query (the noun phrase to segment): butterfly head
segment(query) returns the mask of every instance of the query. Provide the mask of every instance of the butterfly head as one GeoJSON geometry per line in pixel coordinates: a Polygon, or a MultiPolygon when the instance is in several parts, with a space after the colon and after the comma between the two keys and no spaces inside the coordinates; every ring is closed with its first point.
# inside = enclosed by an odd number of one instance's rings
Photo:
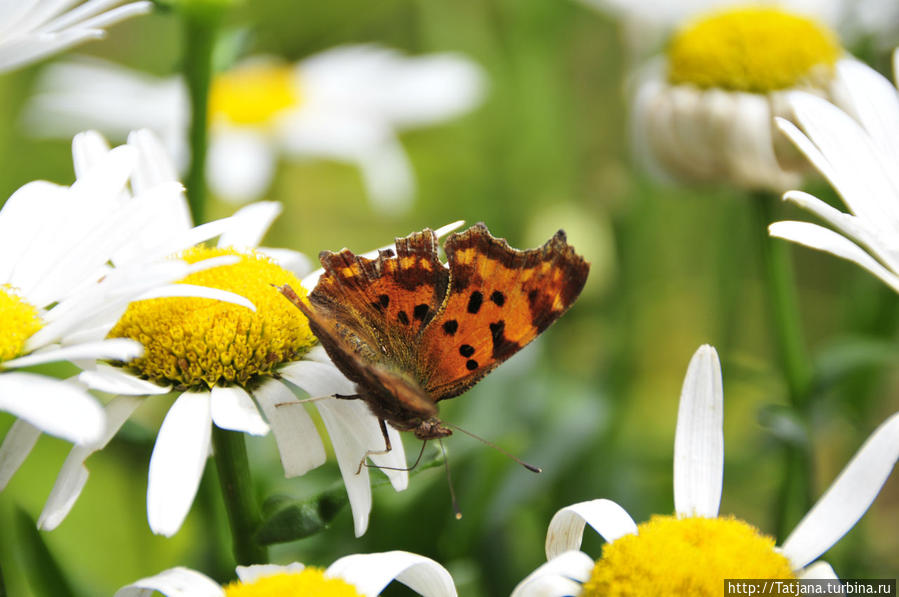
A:
{"type": "Polygon", "coordinates": [[[431,417],[418,423],[412,430],[416,437],[423,440],[438,439],[452,435],[452,430],[445,426],[439,418],[435,417],[431,417]]]}

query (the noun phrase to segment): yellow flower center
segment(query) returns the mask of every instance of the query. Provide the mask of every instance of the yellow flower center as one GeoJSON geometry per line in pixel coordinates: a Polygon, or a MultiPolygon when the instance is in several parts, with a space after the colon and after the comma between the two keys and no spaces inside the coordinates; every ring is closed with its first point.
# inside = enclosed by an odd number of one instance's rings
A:
{"type": "Polygon", "coordinates": [[[641,597],[649,595],[656,597],[717,597],[723,594],[724,579],[796,579],[787,558],[775,551],[773,539],[762,534],[753,526],[734,518],[678,518],[671,516],[656,516],[638,526],[638,534],[625,536],[606,544],[583,591],[583,596],[624,597],[641,597]]]}
{"type": "Polygon", "coordinates": [[[245,125],[263,125],[272,121],[279,113],[298,104],[300,100],[295,72],[293,66],[267,63],[257,63],[245,65],[219,75],[213,81],[210,92],[209,113],[212,118],[222,118],[234,124],[245,125]]]}
{"type": "Polygon", "coordinates": [[[668,50],[669,79],[672,84],[691,84],[701,88],[722,88],[728,90],[762,93],[793,87],[801,83],[826,80],[832,76],[833,68],[841,52],[836,35],[828,29],[812,20],[769,7],[748,7],[720,12],[695,22],[675,35],[668,50]]]}
{"type": "Polygon", "coordinates": [[[308,567],[299,572],[286,572],[260,578],[250,583],[234,582],[224,588],[225,597],[362,597],[356,588],[342,579],[324,577],[324,569],[308,567]]]}
{"type": "Polygon", "coordinates": [[[230,249],[201,247],[186,250],[180,257],[191,263],[219,255],[237,255],[241,259],[236,264],[211,268],[188,276],[181,282],[230,291],[245,297],[255,305],[256,311],[231,303],[204,298],[159,298],[132,303],[110,333],[109,337],[126,337],[139,341],[145,348],[143,356],[126,364],[142,377],[163,384],[174,384],[177,388],[209,389],[217,383],[245,385],[256,376],[270,374],[278,365],[294,360],[307,351],[316,341],[303,314],[272,285],[289,284],[301,297],[307,294],[297,278],[270,259],[255,252],[243,253],[230,249]]]}
{"type": "Polygon", "coordinates": [[[38,309],[27,302],[10,285],[0,285],[0,339],[0,363],[20,355],[27,340],[43,326],[38,309]]]}

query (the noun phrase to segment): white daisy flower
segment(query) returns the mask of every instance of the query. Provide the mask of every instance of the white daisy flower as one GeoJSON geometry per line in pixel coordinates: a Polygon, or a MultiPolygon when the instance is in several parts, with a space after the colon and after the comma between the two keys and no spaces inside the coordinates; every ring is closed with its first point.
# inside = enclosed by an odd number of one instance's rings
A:
{"type": "MultiPolygon", "coordinates": [[[[832,104],[811,95],[800,93],[790,94],[789,101],[801,129],[780,119],[778,125],[841,196],[850,213],[839,211],[820,199],[803,192],[790,191],[783,197],[812,213],[834,229],[807,222],[787,221],[774,223],[769,228],[771,235],[831,253],[860,265],[899,293],[899,173],[895,170],[899,159],[899,96],[888,80],[867,66],[854,62],[839,65],[844,111],[832,104]]],[[[898,52],[894,57],[894,65],[899,59],[898,52]]]]}
{"type": "Polygon", "coordinates": [[[195,597],[273,597],[287,595],[312,595],[340,597],[376,597],[395,579],[423,597],[453,597],[457,595],[453,579],[445,568],[429,558],[404,551],[391,551],[379,553],[349,555],[335,561],[326,569],[308,566],[296,562],[285,566],[269,565],[237,566],[238,580],[224,587],[199,572],[182,567],[170,569],[151,577],[142,579],[117,591],[114,597],[149,597],[154,591],[170,597],[180,597],[188,595],[195,597]]]}
{"type": "Polygon", "coordinates": [[[152,3],[148,1],[132,2],[119,7],[123,0],[89,0],[85,3],[78,0],[8,0],[0,3],[0,72],[8,71],[39,60],[91,39],[99,39],[105,36],[104,28],[135,15],[147,13],[152,9],[152,3]]]}
{"type": "Polygon", "coordinates": [[[843,54],[835,34],[814,20],[779,8],[752,6],[718,11],[684,25],[671,39],[666,54],[644,68],[637,81],[632,118],[633,143],[639,160],[658,177],[694,182],[723,182],[749,189],[781,192],[799,185],[807,164],[775,131],[774,116],[789,116],[786,95],[790,90],[805,89],[831,98],[837,94],[836,68],[854,59],[843,54]]]}
{"type": "MultiPolygon", "coordinates": [[[[378,46],[345,46],[326,51],[294,64],[284,64],[271,57],[255,57],[214,78],[210,98],[210,143],[208,159],[208,182],[214,194],[237,203],[260,197],[269,187],[279,154],[295,158],[327,158],[357,164],[370,197],[379,209],[398,211],[407,208],[414,194],[414,178],[410,162],[397,137],[398,131],[445,121],[473,109],[483,98],[484,76],[480,68],[462,55],[439,54],[411,57],[378,46]]],[[[29,132],[57,137],[76,127],[91,126],[115,136],[138,124],[154,130],[164,138],[173,154],[186,164],[189,109],[186,90],[180,78],[156,78],[105,62],[83,60],[51,65],[38,83],[38,92],[26,116],[29,132]]]]}
{"type": "MultiPolygon", "coordinates": [[[[73,142],[76,182],[68,187],[41,181],[28,183],[13,194],[0,209],[0,374],[0,408],[18,417],[0,448],[0,489],[4,488],[43,431],[81,445],[94,442],[102,435],[104,424],[103,408],[82,388],[61,380],[18,369],[55,361],[128,360],[141,354],[141,345],[130,339],[106,339],[106,335],[132,300],[171,294],[223,298],[222,293],[188,286],[164,286],[216,262],[191,265],[179,260],[164,259],[167,239],[146,236],[157,225],[177,219],[182,190],[179,184],[153,179],[153,159],[134,144],[109,150],[95,133],[78,134],[73,142]]],[[[216,234],[217,224],[207,227],[207,233],[216,234]]],[[[204,231],[194,229],[191,234],[201,239],[204,231]]],[[[228,294],[227,300],[243,300],[228,294]]]]}
{"type": "Polygon", "coordinates": [[[575,504],[559,510],[550,522],[546,542],[547,562],[523,580],[512,593],[512,597],[627,594],[669,596],[682,594],[683,586],[690,586],[693,594],[720,594],[724,578],[794,579],[799,578],[836,579],[836,575],[827,562],[816,560],[854,526],[876,497],[899,458],[899,412],[891,417],[873,433],[834,482],[780,546],[747,523],[731,516],[719,516],[723,471],[723,397],[720,365],[714,348],[705,345],[696,352],[687,371],[680,400],[674,452],[674,516],[655,516],[638,526],[621,506],[605,498],[575,504]],[[579,551],[587,523],[607,541],[598,561],[579,551]]]}
{"type": "MultiPolygon", "coordinates": [[[[367,466],[356,472],[367,452],[382,449],[384,442],[377,419],[361,401],[324,397],[355,394],[354,386],[334,366],[316,342],[303,315],[275,288],[288,284],[302,297],[321,273],[314,272],[302,280],[256,246],[280,210],[277,203],[255,203],[236,213],[245,224],[220,236],[219,248],[195,247],[179,254],[188,261],[231,254],[240,261],[187,276],[186,283],[229,291],[247,298],[256,307],[254,312],[224,302],[212,303],[192,298],[164,298],[131,305],[110,333],[112,337],[139,338],[146,352],[121,368],[103,364],[81,375],[79,380],[93,388],[117,395],[108,407],[108,424],[100,441],[73,449],[37,522],[42,529],[53,529],[66,517],[87,480],[86,457],[105,446],[146,396],[179,393],[160,427],[150,462],[147,495],[148,522],[154,533],[170,536],[177,532],[192,505],[210,449],[212,426],[261,436],[273,430],[287,477],[299,476],[324,463],[327,455],[312,419],[294,395],[292,385],[319,399],[313,401],[329,433],[348,494],[357,536],[365,532],[371,507],[371,490],[367,466]]],[[[407,487],[405,454],[398,431],[389,430],[394,451],[370,456],[399,492],[407,487]]],[[[281,250],[276,254],[281,260],[292,252],[281,250]]]]}

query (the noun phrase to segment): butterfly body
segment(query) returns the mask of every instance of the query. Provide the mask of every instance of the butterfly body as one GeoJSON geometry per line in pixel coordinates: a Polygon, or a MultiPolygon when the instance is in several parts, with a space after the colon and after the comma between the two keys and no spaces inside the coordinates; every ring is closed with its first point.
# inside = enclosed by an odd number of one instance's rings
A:
{"type": "Polygon", "coordinates": [[[356,384],[356,392],[378,418],[425,440],[447,436],[453,433],[438,418],[437,402],[463,393],[503,361],[523,347],[566,311],[577,297],[586,280],[589,266],[567,243],[561,231],[540,248],[524,251],[513,249],[504,240],[493,237],[482,223],[449,237],[445,243],[447,266],[438,259],[436,234],[427,229],[396,240],[396,252],[384,249],[374,260],[360,257],[345,249],[336,253],[325,251],[319,256],[325,272],[305,303],[288,288],[281,289],[308,318],[312,330],[342,373],[356,384]]]}

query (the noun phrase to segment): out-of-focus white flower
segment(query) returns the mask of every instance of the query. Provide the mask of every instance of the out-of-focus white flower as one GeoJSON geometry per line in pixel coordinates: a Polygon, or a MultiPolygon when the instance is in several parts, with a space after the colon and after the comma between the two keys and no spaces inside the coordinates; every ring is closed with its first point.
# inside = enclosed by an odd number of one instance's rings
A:
{"type": "Polygon", "coordinates": [[[137,133],[130,144],[110,150],[95,132],[77,135],[72,143],[76,181],[68,187],[41,181],[28,183],[11,196],[0,211],[0,359],[0,408],[19,417],[0,446],[0,489],[4,488],[42,432],[61,437],[77,444],[91,444],[102,435],[104,424],[103,408],[84,389],[65,381],[19,369],[56,361],[129,360],[141,354],[141,345],[130,339],[106,339],[106,335],[131,302],[155,296],[178,295],[236,300],[236,296],[193,286],[170,286],[173,281],[225,260],[192,264],[169,258],[170,248],[188,240],[191,244],[219,233],[226,222],[213,223],[202,229],[187,229],[180,238],[165,227],[187,216],[180,183],[159,178],[154,155],[141,149],[147,142],[145,134],[137,133]]]}
{"type": "Polygon", "coordinates": [[[457,593],[452,577],[444,567],[429,558],[404,551],[391,551],[379,553],[349,555],[335,561],[326,569],[305,566],[296,562],[285,566],[269,565],[237,566],[238,580],[224,587],[203,574],[187,568],[173,568],[151,577],[142,579],[117,591],[114,597],[147,597],[155,590],[169,597],[225,597],[230,594],[253,595],[336,595],[347,597],[376,597],[395,579],[423,597],[455,597],[457,593]]]}
{"type": "MultiPolygon", "coordinates": [[[[484,92],[484,76],[480,68],[467,58],[452,53],[410,57],[378,46],[346,46],[329,50],[290,65],[269,57],[253,57],[214,79],[210,99],[211,136],[207,166],[209,187],[223,199],[241,202],[260,197],[268,190],[279,155],[295,158],[328,158],[357,164],[371,199],[381,208],[397,212],[407,208],[414,194],[414,177],[410,162],[397,137],[398,131],[445,121],[468,111],[480,103],[484,92]]],[[[26,119],[28,130],[40,135],[64,135],[73,128],[91,126],[116,136],[136,124],[153,129],[165,139],[173,155],[183,164],[186,160],[186,128],[190,117],[186,91],[180,78],[159,79],[107,63],[83,60],[52,65],[44,73],[26,119]]]]}
{"type": "Polygon", "coordinates": [[[0,73],[34,62],[88,40],[102,38],[105,34],[104,28],[127,18],[151,11],[152,3],[148,1],[132,2],[119,7],[123,0],[90,0],[86,2],[50,0],[6,0],[0,3],[0,73]]]}
{"type": "Polygon", "coordinates": [[[774,6],[818,20],[838,32],[848,42],[861,39],[872,38],[879,43],[889,44],[899,32],[899,5],[890,0],[643,0],[581,0],[585,3],[612,14],[622,22],[627,40],[637,58],[658,50],[663,40],[676,28],[689,21],[709,12],[735,7],[760,6],[774,6]]]}
{"type": "Polygon", "coordinates": [[[551,597],[626,594],[668,596],[681,595],[686,585],[696,594],[720,594],[725,578],[768,579],[836,579],[835,571],[824,561],[815,561],[857,523],[874,500],[899,458],[899,413],[893,415],[872,434],[827,491],[798,524],[780,547],[746,522],[719,514],[723,473],[723,396],[720,364],[714,348],[705,345],[696,352],[687,371],[680,400],[674,450],[674,516],[655,516],[638,526],[621,506],[605,498],[574,504],[558,511],[550,523],[546,540],[547,562],[523,580],[512,593],[512,597],[551,597]],[[606,540],[601,557],[596,560],[579,551],[587,523],[606,540]]]}
{"type": "Polygon", "coordinates": [[[648,169],[661,177],[691,182],[721,182],[749,189],[782,192],[799,184],[806,165],[793,148],[775,133],[774,116],[789,116],[786,94],[798,88],[833,98],[840,83],[835,76],[839,65],[853,60],[843,54],[834,33],[811,19],[776,8],[750,7],[717,12],[692,22],[680,29],[670,42],[666,54],[644,67],[637,82],[632,118],[634,144],[637,155],[648,169]]]}
{"type": "MultiPolygon", "coordinates": [[[[790,94],[789,101],[801,129],[784,120],[777,121],[780,127],[841,196],[850,213],[841,212],[820,199],[801,191],[789,191],[784,197],[814,214],[835,230],[807,222],[787,221],[774,223],[769,228],[771,235],[825,251],[856,263],[882,280],[899,293],[899,162],[899,94],[888,80],[872,69],[859,63],[840,64],[841,104],[846,111],[820,98],[802,93],[790,94]]],[[[899,51],[894,56],[894,63],[899,73],[899,51]]]]}

